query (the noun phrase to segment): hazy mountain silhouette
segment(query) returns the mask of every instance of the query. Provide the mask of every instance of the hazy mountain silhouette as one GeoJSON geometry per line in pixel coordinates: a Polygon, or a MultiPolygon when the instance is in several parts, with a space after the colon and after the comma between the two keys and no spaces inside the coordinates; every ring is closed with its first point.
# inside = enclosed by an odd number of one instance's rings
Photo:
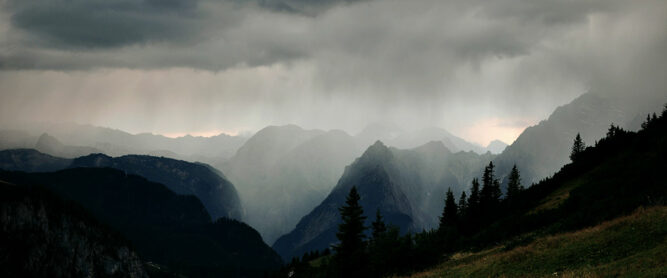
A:
{"type": "Polygon", "coordinates": [[[432,141],[441,141],[451,152],[468,151],[472,151],[481,154],[486,152],[485,148],[476,144],[467,141],[457,136],[456,136],[444,129],[435,127],[430,127],[411,132],[404,132],[397,137],[393,139],[385,141],[387,145],[402,149],[414,148],[432,141]]]}
{"type": "Polygon", "coordinates": [[[466,151],[473,151],[477,153],[482,154],[488,151],[484,147],[467,141],[455,135],[444,129],[436,127],[432,127],[424,128],[413,131],[407,131],[394,124],[384,123],[375,123],[369,125],[358,134],[355,137],[360,145],[364,146],[368,146],[379,140],[387,145],[401,149],[407,149],[417,147],[432,141],[441,141],[451,152],[466,151]]]}
{"type": "Polygon", "coordinates": [[[503,152],[507,146],[510,146],[507,144],[499,140],[493,140],[487,145],[486,150],[494,154],[499,154],[503,152]]]}
{"type": "MultiPolygon", "coordinates": [[[[231,136],[223,134],[210,137],[202,137],[186,136],[175,138],[169,138],[164,136],[145,133],[135,135],[115,129],[69,123],[33,123],[22,125],[12,130],[6,130],[0,131],[0,145],[1,149],[20,148],[33,148],[41,134],[47,133],[52,137],[56,138],[66,146],[75,146],[88,147],[96,149],[95,153],[104,153],[111,156],[119,156],[131,154],[146,154],[159,155],[189,161],[200,161],[211,164],[220,163],[231,157],[244,142],[247,138],[243,136],[231,136]]],[[[83,153],[72,157],[88,154],[83,153]]]]}
{"type": "Polygon", "coordinates": [[[405,133],[405,130],[399,127],[398,125],[390,123],[373,123],[366,126],[362,131],[355,135],[355,137],[359,143],[364,146],[368,146],[372,145],[375,141],[389,142],[398,138],[405,133]]]}
{"type": "Polygon", "coordinates": [[[102,222],[119,231],[132,242],[143,259],[168,266],[171,271],[191,276],[216,276],[238,277],[261,276],[265,271],[278,268],[281,264],[279,256],[263,242],[260,236],[254,229],[238,221],[222,218],[213,222],[200,201],[195,197],[176,194],[162,184],[151,182],[142,177],[127,174],[119,170],[108,168],[73,168],[51,173],[0,172],[0,179],[16,184],[42,185],[67,200],[72,200],[80,204],[102,222]]]}
{"type": "Polygon", "coordinates": [[[495,157],[490,154],[481,156],[473,152],[464,152],[452,153],[440,142],[432,142],[414,149],[402,150],[387,147],[379,141],[366,150],[362,156],[349,165],[335,187],[325,200],[299,222],[294,230],[278,239],[272,247],[286,259],[300,255],[304,252],[326,248],[336,241],[335,233],[341,218],[337,209],[342,206],[351,187],[356,186],[361,197],[360,202],[367,216],[373,216],[376,209],[380,209],[387,223],[399,226],[403,232],[420,230],[436,225],[447,187],[459,192],[467,186],[468,181],[479,172],[483,165],[495,157]]]}
{"type": "Polygon", "coordinates": [[[363,155],[347,168],[336,186],[323,202],[297,224],[295,230],[277,240],[273,247],[284,258],[290,258],[312,250],[320,250],[328,247],[337,240],[335,236],[340,220],[338,209],[343,203],[352,186],[356,186],[361,197],[360,204],[366,209],[365,214],[370,215],[374,213],[377,208],[381,209],[387,221],[399,225],[403,228],[413,228],[412,214],[413,210],[407,198],[391,174],[398,172],[393,163],[393,153],[379,141],[366,150],[363,155]]]}
{"type": "Polygon", "coordinates": [[[558,108],[545,120],[534,126],[529,127],[493,161],[497,166],[497,172],[501,177],[508,174],[515,163],[521,172],[524,183],[532,183],[551,175],[570,161],[569,156],[574,138],[578,132],[587,144],[591,145],[604,136],[612,123],[623,128],[634,130],[638,129],[641,122],[637,123],[637,119],[645,119],[648,112],[659,111],[663,100],[645,99],[635,99],[629,102],[627,97],[614,97],[591,93],[586,93],[569,103],[558,108]]]}
{"type": "Polygon", "coordinates": [[[88,155],[92,153],[100,153],[101,151],[95,148],[90,147],[74,146],[68,146],[63,144],[54,137],[44,132],[38,139],[36,143],[34,148],[39,151],[43,153],[49,154],[55,156],[66,158],[73,158],[81,156],[88,155]]]}
{"type": "Polygon", "coordinates": [[[275,127],[268,127],[256,133],[227,164],[220,166],[237,187],[247,212],[246,219],[249,224],[259,230],[267,242],[273,242],[276,238],[292,229],[298,220],[320,203],[335,185],[345,166],[361,152],[353,137],[341,131],[332,131],[306,130],[294,125],[275,127]]]}

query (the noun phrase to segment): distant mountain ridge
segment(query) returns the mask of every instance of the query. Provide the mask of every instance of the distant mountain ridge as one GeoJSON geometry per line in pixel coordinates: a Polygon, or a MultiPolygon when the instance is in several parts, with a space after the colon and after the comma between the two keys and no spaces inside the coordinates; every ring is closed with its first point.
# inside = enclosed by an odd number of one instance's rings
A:
{"type": "Polygon", "coordinates": [[[131,174],[141,175],[155,182],[162,183],[177,194],[197,196],[204,204],[206,208],[214,219],[222,217],[237,219],[243,219],[243,209],[237,192],[234,186],[225,178],[223,174],[207,165],[191,163],[167,158],[135,155],[131,155],[113,158],[102,154],[94,154],[74,159],[67,159],[55,157],[30,149],[0,150],[0,169],[15,171],[38,172],[49,172],[61,170],[66,168],[87,167],[109,167],[119,169],[131,174]]]}
{"type": "Polygon", "coordinates": [[[63,144],[54,137],[44,132],[39,138],[35,146],[35,149],[41,152],[64,158],[73,158],[86,155],[93,153],[100,153],[101,151],[95,148],[90,147],[74,146],[68,146],[63,144]]]}
{"type": "Polygon", "coordinates": [[[212,169],[206,166],[168,158],[139,155],[128,155],[114,158],[101,154],[95,154],[77,158],[72,161],[70,168],[83,167],[108,167],[122,170],[130,174],[135,174],[165,185],[171,190],[178,194],[185,195],[193,195],[200,199],[213,219],[222,217],[241,220],[243,216],[243,211],[240,199],[235,188],[223,175],[215,173],[212,169]]]}
{"type": "Polygon", "coordinates": [[[52,155],[71,158],[92,153],[102,153],[112,156],[119,156],[131,154],[159,155],[192,162],[199,161],[211,164],[219,163],[231,157],[248,137],[242,136],[233,136],[222,134],[210,137],[201,137],[187,136],[172,138],[147,133],[133,134],[114,129],[94,126],[70,123],[32,123],[9,129],[0,130],[0,149],[31,148],[36,148],[41,151],[52,155]],[[46,133],[53,138],[57,138],[60,143],[70,149],[75,148],[80,149],[87,148],[92,149],[88,152],[62,153],[52,152],[47,148],[40,148],[36,146],[40,136],[46,133]]]}

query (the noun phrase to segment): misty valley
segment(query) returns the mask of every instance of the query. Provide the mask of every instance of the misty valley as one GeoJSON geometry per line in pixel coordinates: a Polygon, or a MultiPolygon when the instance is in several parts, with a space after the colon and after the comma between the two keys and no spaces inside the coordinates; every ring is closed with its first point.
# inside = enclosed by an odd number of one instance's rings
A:
{"type": "Polygon", "coordinates": [[[293,125],[267,127],[248,137],[230,136],[170,138],[78,124],[27,125],[22,129],[0,130],[0,180],[2,184],[2,269],[10,277],[30,276],[229,277],[282,277],[489,276],[499,273],[534,276],[562,273],[577,276],[587,273],[617,273],[641,269],[650,275],[664,275],[667,229],[665,201],[667,185],[659,175],[666,169],[667,111],[655,100],[629,103],[627,98],[614,98],[588,93],[557,109],[546,119],[524,131],[511,145],[482,147],[436,127],[407,132],[391,125],[373,124],[354,136],[340,130],[309,130],[293,125]],[[600,240],[621,241],[604,245],[600,240]],[[576,238],[579,233],[591,239],[576,238]],[[488,259],[492,264],[479,263],[488,259]]]}

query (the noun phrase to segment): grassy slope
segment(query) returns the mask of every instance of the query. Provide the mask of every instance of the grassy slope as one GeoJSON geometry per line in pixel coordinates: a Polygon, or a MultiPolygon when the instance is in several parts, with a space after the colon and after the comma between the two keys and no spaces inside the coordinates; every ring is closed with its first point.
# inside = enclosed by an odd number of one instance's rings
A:
{"type": "Polygon", "coordinates": [[[506,250],[501,246],[473,253],[457,253],[448,261],[430,270],[412,275],[415,277],[575,277],[667,277],[667,205],[646,209],[639,209],[632,214],[609,221],[593,227],[573,232],[544,237],[536,240],[528,245],[506,250]]]}

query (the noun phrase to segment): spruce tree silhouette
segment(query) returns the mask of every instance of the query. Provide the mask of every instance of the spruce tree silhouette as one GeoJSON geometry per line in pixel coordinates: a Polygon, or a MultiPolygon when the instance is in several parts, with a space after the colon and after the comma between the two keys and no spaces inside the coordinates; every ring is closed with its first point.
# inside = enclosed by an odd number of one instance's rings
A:
{"type": "Polygon", "coordinates": [[[500,201],[501,193],[499,181],[495,177],[494,169],[495,167],[491,161],[488,166],[486,166],[483,173],[482,182],[482,188],[480,192],[480,208],[485,219],[492,217],[498,207],[500,201]]]}
{"type": "Polygon", "coordinates": [[[584,150],[586,146],[581,137],[579,133],[577,133],[576,137],[575,137],[570,157],[571,161],[575,161],[578,157],[584,150]]]}
{"type": "Polygon", "coordinates": [[[512,169],[508,178],[508,182],[506,198],[507,200],[511,200],[515,198],[519,192],[523,190],[523,186],[521,184],[521,180],[520,175],[518,169],[516,165],[514,165],[512,169]]]}
{"type": "Polygon", "coordinates": [[[465,191],[462,191],[459,200],[458,205],[459,213],[459,217],[460,219],[464,217],[465,217],[468,208],[467,203],[467,196],[465,191]]]}
{"type": "Polygon", "coordinates": [[[450,228],[456,225],[457,221],[458,209],[453,193],[450,187],[446,194],[445,204],[441,218],[440,216],[439,230],[442,231],[447,228],[450,228]]]}
{"type": "Polygon", "coordinates": [[[365,253],[365,236],[364,232],[366,229],[364,222],[366,218],[363,214],[363,208],[359,205],[360,196],[357,191],[356,187],[352,187],[346,199],[345,205],[339,209],[342,218],[342,222],[339,226],[338,231],[336,235],[339,241],[338,245],[334,246],[336,253],[336,260],[340,277],[365,277],[367,273],[367,257],[365,253]]]}
{"type": "Polygon", "coordinates": [[[465,213],[467,216],[463,225],[465,233],[470,233],[475,232],[479,225],[480,207],[480,185],[478,179],[474,178],[472,181],[471,192],[467,202],[467,209],[465,213]]]}
{"type": "Polygon", "coordinates": [[[375,221],[371,223],[372,229],[372,239],[375,240],[379,239],[386,231],[387,230],[382,216],[380,212],[379,207],[376,212],[376,217],[375,221]]]}

